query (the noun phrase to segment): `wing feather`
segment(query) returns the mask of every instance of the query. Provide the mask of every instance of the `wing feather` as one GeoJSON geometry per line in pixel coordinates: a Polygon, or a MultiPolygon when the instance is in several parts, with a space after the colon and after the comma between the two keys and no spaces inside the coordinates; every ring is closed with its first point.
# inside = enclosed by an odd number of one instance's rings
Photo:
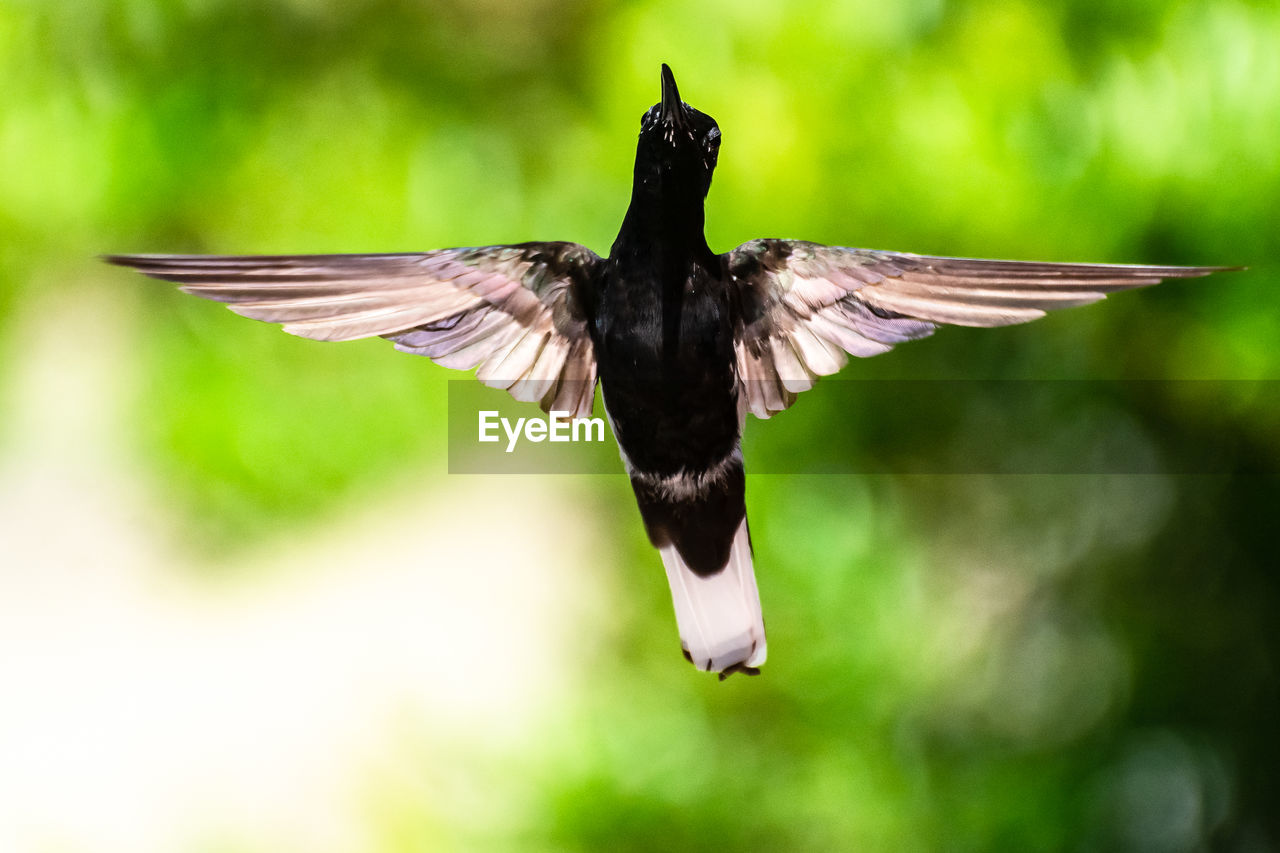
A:
{"type": "Polygon", "coordinates": [[[428,356],[444,366],[465,369],[479,367],[479,379],[493,386],[510,390],[518,399],[542,401],[544,408],[561,403],[576,416],[589,415],[594,397],[595,360],[582,303],[603,262],[592,251],[574,243],[530,243],[513,245],[451,249],[423,253],[268,256],[114,255],[105,260],[178,285],[188,293],[224,303],[237,314],[282,325],[286,332],[315,340],[337,341],[376,336],[388,337],[400,351],[428,356]],[[572,371],[572,380],[565,383],[556,371],[572,371]]]}
{"type": "Polygon", "coordinates": [[[571,342],[563,365],[555,381],[542,398],[541,405],[547,411],[561,411],[590,413],[594,397],[595,379],[595,365],[591,342],[587,339],[579,339],[571,342]]]}
{"type": "Polygon", "coordinates": [[[836,247],[791,240],[757,240],[741,245],[726,256],[726,265],[737,290],[742,311],[737,341],[740,390],[744,408],[763,418],[786,408],[819,377],[839,371],[848,356],[863,357],[883,353],[897,344],[927,336],[943,324],[990,327],[1022,323],[1042,317],[1049,310],[1093,303],[1116,291],[1152,285],[1165,279],[1197,277],[1236,268],[1029,262],[942,257],[836,247]]]}

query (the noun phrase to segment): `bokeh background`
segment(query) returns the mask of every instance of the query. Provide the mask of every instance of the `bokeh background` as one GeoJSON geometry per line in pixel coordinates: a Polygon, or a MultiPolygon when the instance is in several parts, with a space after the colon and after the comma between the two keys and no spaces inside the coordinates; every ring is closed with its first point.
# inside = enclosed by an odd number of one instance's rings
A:
{"type": "MultiPolygon", "coordinates": [[[[933,0],[788,3],[337,0],[0,0],[0,795],[0,849],[20,851],[817,850],[1271,850],[1280,845],[1277,567],[1280,341],[1280,6],[1237,0],[933,0]],[[662,570],[645,541],[624,476],[449,476],[445,463],[447,371],[373,341],[334,345],[299,340],[95,260],[99,253],[394,251],[543,239],[575,239],[605,254],[626,206],[638,116],[657,99],[659,62],[671,63],[687,100],[719,119],[726,142],[708,205],[708,241],[720,252],[760,235],[954,255],[1123,262],[1249,264],[1250,272],[1170,284],[1005,330],[951,330],[845,369],[856,379],[1088,380],[1074,415],[1008,451],[1087,457],[1097,435],[1123,435],[1147,473],[901,473],[752,476],[748,496],[772,656],[762,677],[717,683],[681,661],[662,570]],[[1211,442],[1211,471],[1179,474],[1178,453],[1211,442]],[[1118,400],[1114,380],[1169,380],[1118,400]]],[[[818,388],[771,423],[748,423],[748,466],[773,472],[857,469],[909,438],[922,453],[981,445],[983,434],[924,424],[877,392],[875,406],[818,388]]],[[[955,423],[1021,417],[978,399],[955,423]]]]}

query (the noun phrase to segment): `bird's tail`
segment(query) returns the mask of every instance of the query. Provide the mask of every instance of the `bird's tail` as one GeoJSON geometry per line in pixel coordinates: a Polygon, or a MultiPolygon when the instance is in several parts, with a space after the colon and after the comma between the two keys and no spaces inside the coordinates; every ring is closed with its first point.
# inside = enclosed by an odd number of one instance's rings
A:
{"type": "Polygon", "coordinates": [[[766,658],[766,644],[762,613],[753,567],[751,547],[745,515],[735,533],[727,563],[719,572],[704,576],[693,571],[682,557],[674,544],[667,544],[659,549],[669,582],[683,649],[694,666],[701,670],[721,673],[722,679],[734,672],[756,674],[766,658]]]}

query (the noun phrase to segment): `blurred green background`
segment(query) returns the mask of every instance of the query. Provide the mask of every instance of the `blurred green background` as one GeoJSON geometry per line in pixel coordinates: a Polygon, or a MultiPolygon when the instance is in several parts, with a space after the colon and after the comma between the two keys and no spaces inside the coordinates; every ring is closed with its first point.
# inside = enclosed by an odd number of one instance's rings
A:
{"type": "MultiPolygon", "coordinates": [[[[106,0],[94,3],[0,0],[0,848],[18,850],[1027,850],[1262,851],[1279,847],[1280,655],[1275,524],[1280,498],[1278,286],[1280,282],[1280,9],[1274,2],[1049,0],[763,3],[338,0],[106,0]],[[949,255],[1152,263],[1249,264],[1250,272],[1164,285],[1007,330],[951,330],[845,369],[858,379],[1177,379],[1121,406],[1100,386],[1084,436],[1121,430],[1136,452],[1160,460],[1203,438],[1220,447],[1215,475],[753,476],[747,490],[772,655],[762,677],[717,683],[681,661],[666,587],[623,476],[454,477],[445,473],[446,371],[375,341],[331,346],[297,339],[94,260],[100,252],[387,252],[541,239],[573,239],[605,254],[626,206],[639,115],[657,99],[661,61],[671,63],[686,99],[719,120],[725,141],[706,217],[714,250],[766,235],[949,255]]],[[[748,423],[748,470],[818,470],[829,459],[874,459],[905,413],[824,403],[822,385],[771,423],[748,423]]]]}

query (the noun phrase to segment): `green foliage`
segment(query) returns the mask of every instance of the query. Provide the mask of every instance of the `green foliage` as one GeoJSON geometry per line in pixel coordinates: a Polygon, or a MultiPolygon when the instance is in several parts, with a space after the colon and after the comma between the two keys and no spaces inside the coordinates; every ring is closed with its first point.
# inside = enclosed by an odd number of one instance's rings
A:
{"type": "MultiPolygon", "coordinates": [[[[777,3],[451,3],[203,0],[0,4],[0,277],[0,331],[64,282],[130,298],[142,388],[130,429],[137,453],[203,549],[231,552],[289,532],[392,480],[411,462],[444,467],[445,371],[371,343],[331,346],[295,340],[97,264],[97,252],[316,252],[401,250],[544,239],[575,239],[605,253],[626,205],[637,119],[657,95],[659,61],[671,63],[688,100],[720,120],[725,144],[708,204],[708,240],[720,251],[761,235],[953,255],[1129,262],[1250,264],[1250,273],[1166,285],[1010,330],[952,330],[846,369],[859,379],[1280,379],[1277,312],[1280,188],[1280,10],[1273,3],[1058,0],[777,3]]],[[[1252,400],[1235,399],[1228,383],[1168,384],[1135,406],[1134,452],[1161,459],[1200,435],[1221,443],[1216,476],[755,476],[748,485],[756,558],[771,634],[771,660],[762,678],[713,683],[680,663],[665,590],[620,476],[588,483],[626,551],[598,556],[629,580],[600,676],[519,769],[528,817],[478,832],[390,791],[381,814],[388,848],[1013,850],[1265,848],[1280,842],[1272,778],[1280,758],[1274,526],[1280,446],[1274,387],[1255,382],[1252,400]]],[[[748,425],[748,470],[845,470],[901,436],[904,412],[827,405],[821,387],[773,422],[748,425]]],[[[911,438],[944,455],[955,433],[917,423],[911,438]]],[[[1105,430],[1128,429],[1106,399],[1088,399],[1105,430]]]]}

